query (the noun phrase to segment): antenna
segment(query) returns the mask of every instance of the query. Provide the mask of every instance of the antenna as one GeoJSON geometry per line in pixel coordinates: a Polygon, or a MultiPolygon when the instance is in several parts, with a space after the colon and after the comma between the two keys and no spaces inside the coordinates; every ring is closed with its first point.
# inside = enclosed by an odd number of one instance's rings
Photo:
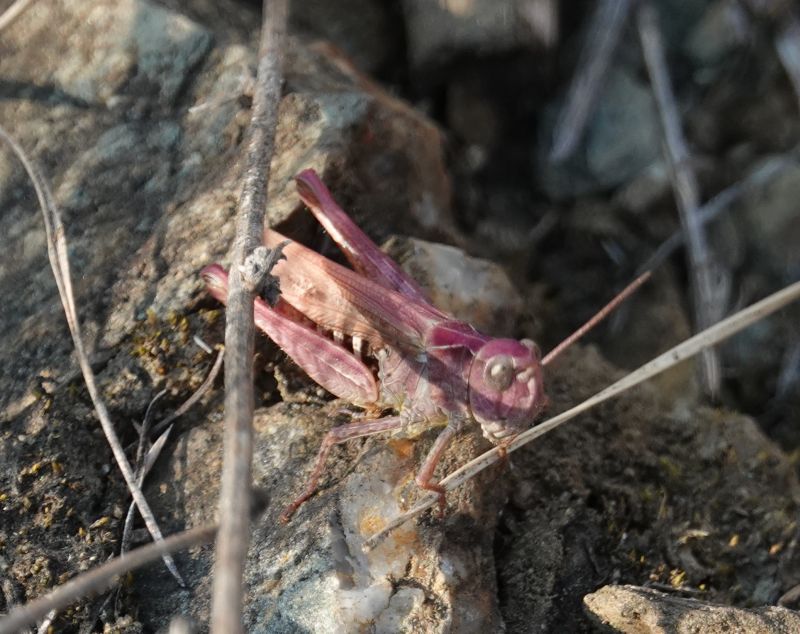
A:
{"type": "Polygon", "coordinates": [[[577,341],[604,319],[651,277],[651,271],[647,271],[638,277],[617,295],[604,307],[572,334],[560,343],[543,358],[542,365],[545,366],[556,358],[567,348],[577,341]]]}

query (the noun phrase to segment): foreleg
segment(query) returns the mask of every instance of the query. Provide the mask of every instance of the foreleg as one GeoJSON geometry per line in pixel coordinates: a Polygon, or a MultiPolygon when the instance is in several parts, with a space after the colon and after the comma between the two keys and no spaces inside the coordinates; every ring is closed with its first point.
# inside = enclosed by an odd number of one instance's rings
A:
{"type": "Polygon", "coordinates": [[[438,500],[440,517],[444,515],[446,504],[445,494],[446,490],[442,486],[432,480],[436,467],[444,452],[456,435],[460,432],[462,425],[462,421],[451,420],[442,432],[439,434],[424,461],[415,479],[417,485],[424,489],[432,491],[438,494],[438,500]]]}
{"type": "Polygon", "coordinates": [[[303,491],[283,512],[280,517],[281,522],[286,523],[300,506],[314,494],[317,488],[319,479],[322,474],[329,452],[334,445],[353,439],[396,430],[401,428],[407,423],[406,419],[399,416],[392,416],[376,420],[351,423],[336,427],[327,433],[318,452],[314,468],[303,491]]]}

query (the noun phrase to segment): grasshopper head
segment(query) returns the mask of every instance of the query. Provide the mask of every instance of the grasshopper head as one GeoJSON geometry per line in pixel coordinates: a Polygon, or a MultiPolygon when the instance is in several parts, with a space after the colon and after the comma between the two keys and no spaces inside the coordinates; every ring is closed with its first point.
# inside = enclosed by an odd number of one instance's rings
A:
{"type": "Polygon", "coordinates": [[[480,424],[486,437],[493,442],[518,433],[529,427],[546,403],[542,385],[541,356],[538,347],[531,340],[494,339],[483,345],[473,359],[469,376],[469,397],[471,413],[480,424]]]}

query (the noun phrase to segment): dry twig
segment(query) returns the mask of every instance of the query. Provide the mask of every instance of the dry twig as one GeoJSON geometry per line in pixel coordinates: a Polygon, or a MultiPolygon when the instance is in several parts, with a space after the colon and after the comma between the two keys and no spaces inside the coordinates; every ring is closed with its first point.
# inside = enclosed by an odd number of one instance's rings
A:
{"type": "MultiPolygon", "coordinates": [[[[43,216],[46,231],[48,255],[85,383],[104,433],[130,492],[144,520],[148,530],[155,541],[163,539],[155,518],[139,486],[119,440],[97,386],[88,355],[85,349],[73,293],[68,253],[64,227],[47,181],[17,143],[1,126],[0,137],[6,141],[22,163],[34,186],[43,216]]],[[[173,576],[182,584],[182,580],[170,555],[164,554],[164,561],[173,576]]]]}
{"type": "Polygon", "coordinates": [[[281,92],[283,50],[286,30],[287,0],[264,0],[261,40],[256,84],[254,88],[252,117],[248,132],[247,151],[242,191],[238,207],[227,303],[225,339],[225,416],[224,457],[219,509],[221,524],[217,541],[211,624],[212,632],[231,634],[242,631],[241,614],[243,599],[242,583],[245,559],[249,541],[249,523],[252,449],[254,323],[253,304],[255,283],[244,279],[243,271],[254,250],[262,243],[270,164],[274,147],[274,137],[281,92]]]}
{"type": "MultiPolygon", "coordinates": [[[[722,292],[724,285],[715,282],[713,277],[722,278],[723,271],[714,260],[709,250],[698,213],[700,206],[699,186],[692,166],[690,153],[681,128],[680,116],[670,81],[656,9],[649,3],[645,2],[638,8],[637,23],[645,61],[661,119],[665,151],[684,235],[686,239],[696,326],[699,331],[718,321],[724,312],[725,297],[722,292]]],[[[701,375],[705,391],[714,396],[719,390],[721,375],[719,358],[711,348],[702,353],[701,375]]]]}
{"type": "Polygon", "coordinates": [[[555,125],[554,138],[550,156],[551,161],[560,162],[568,158],[574,151],[581,138],[600,91],[601,85],[613,58],[613,54],[619,41],[632,4],[632,0],[603,0],[597,4],[578,63],[575,74],[569,88],[566,103],[555,125]]]}
{"type": "MultiPolygon", "coordinates": [[[[451,491],[501,459],[505,452],[512,452],[560,426],[580,414],[660,374],[711,346],[715,345],[790,303],[800,298],[800,281],[789,286],[742,310],[674,347],[578,405],[518,435],[506,448],[496,447],[479,456],[438,482],[447,491],[451,491]]],[[[412,509],[390,521],[382,530],[365,541],[364,548],[368,550],[378,545],[391,531],[437,503],[438,494],[425,495],[412,509]]]]}

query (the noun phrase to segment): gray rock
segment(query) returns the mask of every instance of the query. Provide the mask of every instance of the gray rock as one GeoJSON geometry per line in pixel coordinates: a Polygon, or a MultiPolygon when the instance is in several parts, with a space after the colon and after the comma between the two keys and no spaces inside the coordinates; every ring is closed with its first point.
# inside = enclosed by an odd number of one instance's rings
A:
{"type": "Polygon", "coordinates": [[[747,632],[751,634],[774,634],[800,631],[800,614],[791,610],[774,606],[752,609],[737,608],[669,595],[649,588],[630,586],[606,586],[584,598],[585,609],[598,622],[601,631],[611,631],[629,634],[693,634],[699,632],[747,632]]]}
{"type": "Polygon", "coordinates": [[[743,45],[747,40],[749,28],[748,18],[740,4],[725,0],[717,0],[708,7],[700,20],[692,28],[683,47],[685,51],[695,65],[701,69],[715,66],[724,62],[725,58],[737,48],[743,45]]]}
{"type": "Polygon", "coordinates": [[[522,46],[529,46],[534,43],[535,20],[527,12],[526,2],[518,0],[451,0],[447,2],[430,2],[426,0],[404,0],[403,5],[406,21],[406,34],[412,67],[424,71],[441,67],[452,58],[460,54],[481,55],[506,52],[522,46]]]}
{"type": "MultiPolygon", "coordinates": [[[[491,573],[493,565],[491,529],[502,498],[491,491],[485,478],[450,497],[446,519],[429,518],[403,526],[368,555],[361,551],[362,542],[402,509],[416,493],[412,479],[427,441],[373,439],[359,453],[353,446],[334,453],[328,469],[327,485],[301,509],[287,526],[277,520],[282,507],[299,491],[323,434],[342,405],[337,402],[323,408],[282,404],[258,411],[256,418],[255,484],[270,489],[275,505],[254,529],[246,576],[248,587],[245,620],[247,631],[294,632],[338,632],[373,627],[378,631],[466,631],[495,631],[500,625],[491,573]],[[459,537],[467,531],[474,535],[468,542],[459,537]]],[[[160,491],[157,504],[175,521],[192,525],[206,522],[214,514],[221,461],[221,420],[216,415],[209,425],[185,433],[172,460],[153,477],[152,491],[160,491]]],[[[174,592],[174,583],[156,570],[137,589],[146,608],[139,617],[154,628],[177,611],[207,622],[211,550],[204,548],[179,562],[193,591],[188,595],[174,592]]],[[[446,461],[448,469],[468,459],[481,443],[474,437],[463,437],[446,461]]]]}
{"type": "Polygon", "coordinates": [[[742,233],[749,248],[755,252],[755,261],[763,271],[780,276],[800,273],[800,253],[796,247],[800,242],[800,215],[797,211],[796,202],[800,193],[800,166],[792,166],[783,171],[764,186],[747,193],[736,207],[735,214],[742,227],[742,233]]]}
{"type": "Polygon", "coordinates": [[[442,307],[459,319],[467,321],[481,331],[498,336],[508,336],[512,335],[523,306],[522,297],[502,268],[493,262],[468,256],[464,251],[452,246],[429,242],[413,238],[394,238],[383,247],[408,273],[418,281],[426,291],[430,300],[437,306],[442,307]]]}
{"type": "Polygon", "coordinates": [[[612,189],[635,178],[660,160],[660,130],[656,107],[648,86],[625,67],[619,66],[611,69],[603,90],[582,141],[575,154],[564,163],[553,164],[546,158],[551,144],[551,131],[559,105],[551,106],[551,116],[544,119],[535,174],[542,188],[551,198],[560,199],[612,189]]]}

